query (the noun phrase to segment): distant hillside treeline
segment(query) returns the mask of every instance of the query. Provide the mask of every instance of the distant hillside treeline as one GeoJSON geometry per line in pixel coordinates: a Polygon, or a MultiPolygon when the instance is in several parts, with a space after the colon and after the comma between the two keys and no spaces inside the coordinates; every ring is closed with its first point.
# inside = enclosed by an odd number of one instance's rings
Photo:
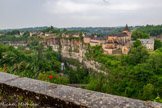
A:
{"type": "Polygon", "coordinates": [[[47,26],[43,26],[45,27],[33,27],[27,28],[15,29],[10,29],[0,30],[0,31],[5,32],[16,30],[21,31],[34,31],[43,30],[49,27],[47,26]]]}
{"type": "Polygon", "coordinates": [[[141,31],[141,32],[149,34],[151,36],[157,36],[162,34],[162,25],[156,25],[158,26],[152,25],[145,25],[147,26],[143,26],[137,29],[137,31],[141,31]]]}
{"type": "MultiPolygon", "coordinates": [[[[124,30],[126,28],[123,26],[119,27],[79,27],[65,28],[69,31],[73,31],[71,30],[78,31],[89,32],[93,33],[102,34],[110,34],[120,32],[124,30]]],[[[128,28],[131,30],[136,28],[140,28],[138,26],[132,27],[132,26],[128,28]]],[[[63,28],[59,28],[62,30],[63,30],[63,28]]]]}
{"type": "MultiPolygon", "coordinates": [[[[120,32],[123,30],[124,30],[125,27],[123,26],[119,27],[76,27],[66,28],[66,30],[69,31],[79,31],[88,32],[100,34],[106,34],[107,35],[108,34],[120,32]]],[[[45,27],[37,27],[29,28],[15,29],[10,29],[0,30],[0,32],[7,32],[15,30],[22,31],[35,31],[44,30],[50,27],[46,26],[43,26],[45,27]]],[[[139,28],[139,26],[132,27],[132,26],[128,28],[131,30],[137,28],[139,28]]],[[[61,31],[65,29],[65,28],[58,28],[54,27],[52,28],[58,29],[62,30],[61,31]]]]}

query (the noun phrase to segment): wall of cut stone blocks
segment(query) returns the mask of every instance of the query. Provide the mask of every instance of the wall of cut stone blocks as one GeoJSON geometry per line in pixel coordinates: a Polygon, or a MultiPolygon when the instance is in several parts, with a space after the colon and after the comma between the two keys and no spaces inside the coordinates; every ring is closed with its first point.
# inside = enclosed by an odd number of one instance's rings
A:
{"type": "Polygon", "coordinates": [[[86,107],[101,108],[99,107],[106,108],[162,108],[162,104],[154,102],[149,102],[133,99],[129,99],[129,98],[112,95],[88,90],[83,90],[85,89],[71,87],[62,85],[58,85],[51,83],[46,82],[27,78],[25,78],[10,74],[2,72],[0,72],[0,88],[3,92],[9,96],[12,95],[17,95],[27,97],[31,99],[34,103],[38,103],[40,107],[41,106],[60,107],[66,108],[71,107],[77,108],[78,107],[86,107]]]}

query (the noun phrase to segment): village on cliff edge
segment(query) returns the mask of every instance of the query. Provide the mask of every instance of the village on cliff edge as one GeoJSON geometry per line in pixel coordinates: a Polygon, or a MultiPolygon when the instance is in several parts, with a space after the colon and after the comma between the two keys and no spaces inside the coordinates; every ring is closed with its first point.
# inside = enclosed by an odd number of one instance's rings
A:
{"type": "MultiPolygon", "coordinates": [[[[134,41],[131,41],[132,32],[129,29],[127,24],[125,28],[122,32],[112,34],[107,36],[97,36],[97,34],[89,33],[83,33],[82,31],[83,42],[89,44],[90,46],[94,46],[101,45],[103,50],[104,54],[113,55],[128,54],[129,50],[130,50],[131,46],[134,41]]],[[[35,32],[30,32],[30,36],[38,35],[39,36],[45,39],[56,38],[60,37],[56,34],[48,33],[44,33],[40,31],[33,31],[35,32]]],[[[149,51],[153,51],[154,49],[154,39],[138,39],[141,41],[142,45],[146,47],[148,50],[149,51]]],[[[66,38],[78,38],[80,37],[80,33],[78,32],[73,32],[67,33],[65,32],[61,34],[61,37],[66,38]]],[[[16,49],[18,45],[26,46],[25,45],[24,41],[18,43],[12,42],[7,43],[7,44],[15,46],[16,49]]],[[[20,35],[16,35],[16,37],[19,37],[23,35],[24,33],[25,32],[20,32],[20,35]]]]}

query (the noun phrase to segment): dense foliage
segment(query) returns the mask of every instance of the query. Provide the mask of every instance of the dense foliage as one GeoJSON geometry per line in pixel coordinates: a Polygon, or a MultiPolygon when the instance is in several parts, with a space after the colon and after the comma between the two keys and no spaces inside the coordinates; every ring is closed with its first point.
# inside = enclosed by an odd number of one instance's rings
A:
{"type": "Polygon", "coordinates": [[[20,32],[16,30],[12,30],[14,31],[9,32],[11,31],[5,33],[4,35],[0,36],[0,41],[27,41],[36,39],[38,39],[36,40],[41,39],[41,37],[36,35],[33,35],[31,38],[30,35],[29,31],[25,31],[23,35],[21,36],[20,37],[20,32]]]}
{"type": "Polygon", "coordinates": [[[154,36],[161,35],[162,33],[162,25],[156,25],[158,26],[151,25],[148,25],[141,27],[136,30],[138,31],[149,34],[150,36],[154,36]]]}
{"type": "Polygon", "coordinates": [[[40,76],[38,75],[39,76],[38,79],[44,79],[46,82],[49,76],[50,75],[54,75],[55,78],[57,78],[53,81],[54,80],[49,80],[49,82],[61,83],[62,84],[66,84],[68,83],[68,79],[61,77],[58,76],[57,73],[61,72],[60,65],[61,67],[60,59],[60,55],[54,51],[50,48],[46,49],[43,49],[43,47],[40,51],[40,45],[39,45],[33,50],[28,51],[26,50],[18,50],[11,46],[5,46],[1,44],[0,45],[0,64],[2,67],[0,68],[1,72],[5,70],[6,72],[22,76],[24,77],[35,78],[38,72],[39,72],[40,76]],[[5,66],[8,68],[3,68],[3,66],[5,66]]]}
{"type": "Polygon", "coordinates": [[[79,84],[87,84],[89,81],[89,74],[87,69],[82,67],[82,68],[79,67],[81,64],[76,60],[71,59],[67,60],[65,59],[64,61],[68,63],[75,64],[76,68],[77,66],[76,70],[74,70],[68,66],[67,65],[68,68],[64,71],[62,72],[61,69],[61,57],[58,52],[53,51],[51,47],[50,46],[46,49],[43,48],[43,47],[38,41],[34,40],[29,44],[27,46],[32,50],[25,50],[26,47],[24,46],[19,46],[17,51],[13,46],[5,46],[1,44],[0,45],[0,65],[2,66],[0,69],[1,71],[5,71],[8,73],[10,73],[22,76],[23,77],[36,78],[40,80],[47,81],[52,83],[63,84],[70,84],[68,83],[74,84],[72,83],[79,84]],[[59,73],[64,73],[64,74],[68,76],[69,77],[64,77],[59,75],[59,73]],[[54,78],[50,79],[49,80],[49,76],[51,76],[54,78]],[[3,68],[3,66],[5,66],[8,68],[3,68]]]}
{"type": "Polygon", "coordinates": [[[72,59],[64,58],[63,59],[66,64],[68,68],[64,71],[64,74],[67,74],[69,77],[69,83],[74,84],[86,84],[90,81],[89,80],[90,75],[88,71],[84,66],[83,68],[83,64],[79,62],[80,61],[70,58],[72,59]],[[74,69],[73,67],[73,70],[71,66],[70,68],[70,65],[76,68],[74,69]]]}
{"type": "Polygon", "coordinates": [[[146,33],[144,33],[140,31],[133,31],[132,36],[132,40],[141,39],[147,39],[151,37],[146,33]]]}
{"type": "Polygon", "coordinates": [[[10,31],[6,32],[6,35],[19,35],[20,33],[20,31],[16,30],[12,30],[14,31],[10,31]]]}
{"type": "Polygon", "coordinates": [[[155,50],[161,48],[162,48],[162,42],[159,40],[155,40],[154,47],[155,50]]]}
{"type": "Polygon", "coordinates": [[[101,63],[103,63],[103,65],[101,69],[108,72],[107,76],[103,74],[99,74],[92,76],[91,76],[89,85],[88,85],[87,89],[104,92],[106,93],[124,96],[134,98],[146,100],[155,100],[159,102],[161,102],[160,98],[162,98],[162,48],[158,49],[155,51],[151,53],[148,52],[146,48],[140,45],[135,47],[134,47],[130,50],[129,55],[116,56],[104,55],[101,51],[101,46],[91,47],[90,48],[89,53],[86,54],[88,58],[95,60],[101,63]]]}

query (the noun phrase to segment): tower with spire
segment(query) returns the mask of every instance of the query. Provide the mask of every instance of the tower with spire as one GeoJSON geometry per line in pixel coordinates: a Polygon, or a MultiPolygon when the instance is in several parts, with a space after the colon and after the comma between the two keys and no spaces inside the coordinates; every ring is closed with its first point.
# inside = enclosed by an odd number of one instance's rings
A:
{"type": "Polygon", "coordinates": [[[131,40],[131,36],[132,34],[130,30],[129,29],[128,25],[126,24],[125,28],[122,32],[127,34],[128,35],[130,40],[131,40]]]}
{"type": "Polygon", "coordinates": [[[125,31],[129,31],[128,25],[126,23],[125,30],[125,31]]]}

